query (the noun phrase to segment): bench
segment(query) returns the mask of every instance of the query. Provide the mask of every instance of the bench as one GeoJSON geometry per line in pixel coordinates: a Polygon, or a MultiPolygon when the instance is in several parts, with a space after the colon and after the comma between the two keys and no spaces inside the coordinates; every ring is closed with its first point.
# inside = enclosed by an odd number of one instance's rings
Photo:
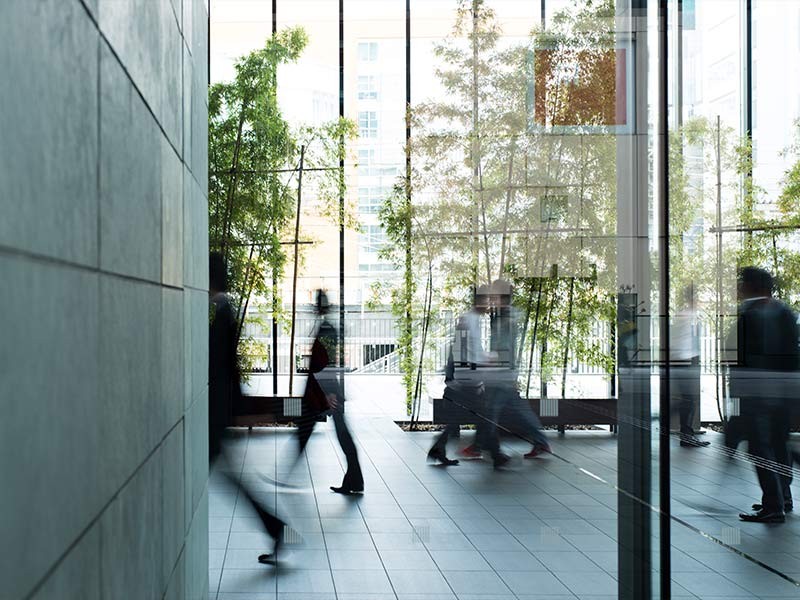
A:
{"type": "MultiPolygon", "coordinates": [[[[613,431],[617,424],[617,398],[550,398],[543,401],[539,398],[529,398],[529,402],[533,411],[539,416],[543,426],[556,426],[560,432],[564,432],[568,425],[610,425],[613,431]]],[[[480,418],[474,411],[443,398],[433,398],[433,424],[450,424],[475,425],[480,418]]]]}
{"type": "MultiPolygon", "coordinates": [[[[265,423],[271,423],[288,424],[294,421],[294,417],[301,416],[302,396],[265,396],[243,395],[241,404],[234,409],[233,422],[233,427],[247,427],[251,430],[254,425],[265,423]]],[[[317,421],[325,421],[327,417],[324,413],[317,417],[317,421]]]]}

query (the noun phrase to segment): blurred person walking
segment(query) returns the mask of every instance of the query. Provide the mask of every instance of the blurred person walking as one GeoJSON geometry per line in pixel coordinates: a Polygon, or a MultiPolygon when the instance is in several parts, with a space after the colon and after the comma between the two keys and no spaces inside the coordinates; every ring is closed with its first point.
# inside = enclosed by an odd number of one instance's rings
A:
{"type": "Polygon", "coordinates": [[[501,452],[498,431],[498,424],[502,418],[513,426],[514,431],[532,443],[532,449],[523,457],[534,458],[551,451],[547,438],[543,435],[541,422],[527,399],[521,398],[518,385],[518,369],[515,361],[516,353],[517,320],[512,301],[513,290],[511,284],[504,280],[497,280],[491,284],[491,333],[490,337],[491,365],[485,380],[489,417],[486,422],[482,443],[491,454],[496,468],[508,463],[509,458],[501,452]]]}
{"type": "Polygon", "coordinates": [[[297,422],[298,457],[302,454],[306,447],[319,415],[329,411],[332,417],[338,441],[346,457],[347,467],[341,486],[330,486],[331,491],[346,495],[364,493],[364,482],[356,446],[347,425],[344,414],[345,399],[341,379],[342,373],[336,367],[338,340],[337,331],[327,318],[330,311],[330,306],[327,295],[322,289],[316,292],[316,312],[318,319],[311,354],[308,378],[302,404],[302,415],[297,422]]]}
{"type": "Polygon", "coordinates": [[[209,462],[224,474],[230,486],[251,504],[267,532],[274,541],[273,552],[259,555],[258,562],[265,564],[274,564],[283,538],[285,523],[260,505],[246,485],[232,474],[226,459],[226,429],[231,425],[234,406],[241,402],[241,379],[237,356],[237,326],[235,314],[227,293],[228,288],[227,267],[221,253],[211,253],[209,263],[209,291],[211,306],[209,333],[209,462]]]}
{"type": "MultiPolygon", "coordinates": [[[[463,415],[464,411],[472,412],[469,421],[477,421],[476,441],[481,436],[485,417],[483,386],[484,367],[490,359],[482,344],[481,321],[489,306],[489,286],[483,285],[475,290],[471,309],[461,315],[457,320],[445,370],[445,388],[443,399],[450,415],[463,415]]],[[[456,437],[459,433],[461,423],[449,423],[435,440],[428,453],[428,459],[446,465],[457,465],[459,461],[447,457],[447,444],[451,436],[456,437]]],[[[472,454],[466,449],[461,452],[467,458],[481,458],[479,449],[472,454]]],[[[477,442],[468,448],[477,448],[477,442]]]]}
{"type": "Polygon", "coordinates": [[[738,285],[739,304],[736,332],[736,362],[730,377],[731,396],[739,398],[741,415],[745,422],[750,454],[756,456],[756,470],[762,493],[761,502],[752,506],[755,512],[739,514],[742,521],[774,523],[785,521],[785,512],[793,510],[791,491],[791,463],[788,447],[790,420],[790,403],[796,395],[795,377],[800,366],[797,317],[791,309],[773,296],[773,278],[767,271],[754,267],[746,267],[740,270],[738,285]]]}
{"type": "Polygon", "coordinates": [[[690,284],[682,292],[682,307],[673,318],[670,330],[670,359],[672,402],[674,409],[678,411],[680,423],[680,446],[685,447],[704,447],[711,443],[697,438],[694,426],[695,419],[700,407],[701,381],[700,358],[700,340],[699,323],[696,310],[694,285],[690,284]]]}

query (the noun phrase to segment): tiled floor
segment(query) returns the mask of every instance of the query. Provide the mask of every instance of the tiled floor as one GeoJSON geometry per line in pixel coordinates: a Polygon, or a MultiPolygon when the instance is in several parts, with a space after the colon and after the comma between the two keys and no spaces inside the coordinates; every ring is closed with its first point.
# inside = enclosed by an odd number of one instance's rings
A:
{"type": "MultiPolygon", "coordinates": [[[[329,491],[328,486],[339,483],[343,471],[331,423],[318,426],[304,458],[289,477],[294,447],[290,429],[244,431],[232,462],[258,491],[264,504],[276,505],[297,533],[281,554],[278,567],[258,565],[256,556],[272,547],[249,508],[215,472],[210,483],[210,598],[220,600],[495,600],[613,599],[617,597],[616,491],[579,468],[610,482],[615,481],[616,439],[606,432],[569,432],[565,438],[552,437],[556,457],[517,462],[513,470],[496,473],[486,462],[470,461],[448,469],[426,465],[425,456],[432,433],[403,433],[375,406],[359,401],[347,409],[359,445],[367,490],[363,498],[344,498],[329,491]],[[259,473],[297,485],[276,494],[273,486],[259,478],[259,473]]],[[[715,444],[706,449],[673,449],[673,507],[673,598],[775,599],[800,597],[799,586],[753,561],[758,561],[796,581],[800,580],[800,515],[779,526],[739,523],[737,513],[759,496],[752,467],[723,457],[713,433],[708,436],[715,444]]],[[[518,456],[527,448],[523,442],[507,441],[508,448],[518,456]]]]}

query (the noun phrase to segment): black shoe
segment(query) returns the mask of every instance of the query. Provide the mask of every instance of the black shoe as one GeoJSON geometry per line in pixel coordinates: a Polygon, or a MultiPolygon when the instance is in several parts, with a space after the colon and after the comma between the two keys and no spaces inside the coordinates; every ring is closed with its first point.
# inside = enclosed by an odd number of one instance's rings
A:
{"type": "Polygon", "coordinates": [[[343,486],[338,487],[334,486],[330,486],[330,488],[333,492],[338,493],[344,495],[350,495],[363,494],[363,488],[357,489],[348,488],[343,486]]]}
{"type": "MultiPolygon", "coordinates": [[[[793,511],[793,503],[789,502],[791,503],[785,503],[784,506],[784,513],[788,513],[793,511]]],[[[763,511],[763,507],[761,503],[756,503],[752,505],[752,509],[757,512],[763,511]]]]}
{"type": "Polygon", "coordinates": [[[769,512],[762,510],[754,513],[741,513],[739,516],[740,520],[747,522],[768,523],[781,523],[785,522],[785,514],[782,512],[769,512]]]}
{"type": "Polygon", "coordinates": [[[693,436],[686,436],[686,435],[681,438],[680,445],[682,447],[705,447],[710,445],[710,442],[700,440],[693,436]]]}
{"type": "Polygon", "coordinates": [[[273,552],[272,554],[263,554],[258,556],[258,562],[261,564],[277,565],[277,554],[273,552]]]}
{"type": "Polygon", "coordinates": [[[510,463],[511,459],[509,456],[501,453],[497,455],[494,459],[494,469],[502,469],[510,463]]]}
{"type": "Polygon", "coordinates": [[[434,462],[438,462],[445,466],[454,466],[459,464],[459,461],[455,459],[449,459],[444,451],[439,449],[434,448],[430,450],[427,456],[428,460],[434,462]]]}

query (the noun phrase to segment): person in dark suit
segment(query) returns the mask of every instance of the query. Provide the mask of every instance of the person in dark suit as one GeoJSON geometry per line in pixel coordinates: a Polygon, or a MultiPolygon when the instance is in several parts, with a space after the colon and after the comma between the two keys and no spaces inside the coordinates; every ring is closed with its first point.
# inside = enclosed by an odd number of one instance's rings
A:
{"type": "Polygon", "coordinates": [[[788,449],[790,401],[794,395],[794,379],[800,365],[797,318],[793,311],[782,302],[772,297],[773,279],[767,271],[754,267],[745,267],[740,272],[738,286],[740,301],[736,331],[736,364],[731,370],[731,396],[739,398],[741,414],[745,422],[750,454],[757,457],[756,470],[762,493],[762,502],[753,506],[755,512],[739,514],[742,521],[761,522],[784,522],[785,512],[793,509],[790,485],[791,464],[788,449]]]}
{"type": "MultiPolygon", "coordinates": [[[[226,428],[231,425],[234,406],[241,402],[241,380],[237,357],[237,320],[227,292],[227,269],[223,256],[212,252],[209,263],[209,291],[211,307],[209,334],[209,459],[211,464],[224,462],[226,428]]],[[[275,564],[279,547],[283,538],[285,523],[260,505],[246,486],[232,476],[230,469],[222,468],[230,484],[253,506],[268,534],[275,540],[272,553],[261,554],[257,561],[264,564],[275,564]]]]}
{"type": "Polygon", "coordinates": [[[347,460],[347,469],[340,486],[330,486],[331,491],[345,495],[359,494],[364,492],[364,482],[356,447],[346,422],[344,414],[345,397],[341,380],[341,373],[336,369],[338,340],[337,331],[327,318],[330,308],[327,294],[322,290],[318,290],[316,297],[316,310],[319,320],[311,353],[309,368],[309,374],[303,399],[303,414],[297,421],[298,457],[301,456],[308,442],[318,417],[322,413],[329,411],[333,419],[337,439],[347,460]]]}

